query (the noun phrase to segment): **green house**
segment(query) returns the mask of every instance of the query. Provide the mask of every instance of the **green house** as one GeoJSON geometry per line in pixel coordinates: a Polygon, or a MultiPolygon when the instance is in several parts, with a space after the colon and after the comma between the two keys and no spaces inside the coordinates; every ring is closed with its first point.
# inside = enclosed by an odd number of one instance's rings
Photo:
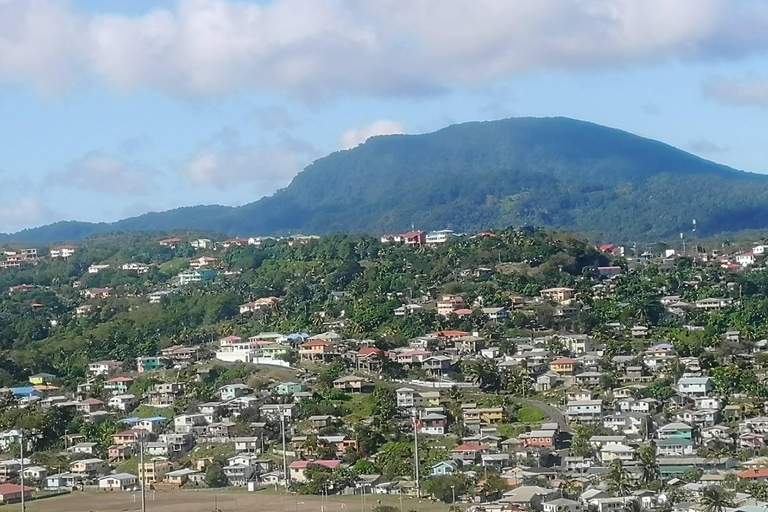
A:
{"type": "Polygon", "coordinates": [[[309,389],[307,387],[301,384],[293,382],[286,382],[278,385],[277,388],[277,393],[280,395],[293,395],[293,394],[307,391],[309,389]]]}
{"type": "Polygon", "coordinates": [[[262,348],[262,353],[264,357],[275,359],[278,359],[288,354],[292,351],[291,347],[286,345],[274,344],[273,345],[269,345],[262,348]]]}

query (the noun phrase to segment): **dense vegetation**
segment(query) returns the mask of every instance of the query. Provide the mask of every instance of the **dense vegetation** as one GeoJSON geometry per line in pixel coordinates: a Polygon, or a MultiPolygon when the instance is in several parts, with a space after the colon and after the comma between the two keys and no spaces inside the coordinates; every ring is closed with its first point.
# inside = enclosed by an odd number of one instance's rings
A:
{"type": "Polygon", "coordinates": [[[14,240],[40,242],[75,240],[94,233],[115,230],[146,231],[196,229],[243,235],[283,234],[289,231],[322,234],[337,232],[381,233],[407,230],[412,224],[425,229],[450,229],[469,232],[512,225],[547,226],[577,232],[597,241],[628,242],[670,239],[691,228],[691,219],[697,219],[701,236],[768,227],[764,211],[768,203],[768,177],[738,171],[699,158],[664,144],[606,127],[564,118],[516,118],[499,121],[456,125],[426,135],[378,137],[355,149],[334,153],[308,166],[288,187],[267,198],[236,208],[213,206],[185,208],[162,213],[153,213],[111,224],[60,223],[12,235],[14,240]]]}

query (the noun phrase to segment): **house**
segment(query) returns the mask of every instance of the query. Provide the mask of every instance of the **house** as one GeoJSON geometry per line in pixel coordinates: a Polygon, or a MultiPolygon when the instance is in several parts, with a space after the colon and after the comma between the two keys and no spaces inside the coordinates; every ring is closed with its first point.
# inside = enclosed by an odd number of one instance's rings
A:
{"type": "Polygon", "coordinates": [[[87,442],[78,443],[68,449],[73,453],[78,454],[86,454],[93,455],[97,447],[97,443],[87,442]]]}
{"type": "Polygon", "coordinates": [[[433,465],[429,476],[435,477],[446,476],[453,474],[458,468],[458,463],[453,460],[439,462],[433,465]]]}
{"type": "Polygon", "coordinates": [[[216,260],[215,258],[203,256],[199,258],[191,260],[189,263],[190,268],[197,270],[202,269],[200,268],[208,267],[215,264],[216,260]]]}
{"type": "Polygon", "coordinates": [[[497,307],[490,307],[486,308],[481,308],[481,312],[487,317],[489,321],[493,323],[497,323],[505,320],[509,317],[509,313],[505,308],[497,307]]]}
{"type": "Polygon", "coordinates": [[[192,432],[197,427],[206,426],[208,422],[205,415],[201,414],[187,414],[183,415],[174,416],[174,432],[178,434],[183,434],[192,432]]]}
{"type": "Polygon", "coordinates": [[[108,454],[110,462],[121,462],[131,458],[134,452],[132,445],[124,444],[126,445],[113,445],[108,448],[108,454]]]}
{"type": "Polygon", "coordinates": [[[125,395],[134,382],[134,379],[130,377],[116,377],[106,381],[104,384],[104,389],[118,395],[125,395]]]}
{"type": "Polygon", "coordinates": [[[104,403],[100,400],[93,398],[88,398],[77,403],[76,410],[81,413],[90,414],[102,410],[104,403]]]}
{"type": "Polygon", "coordinates": [[[426,235],[425,239],[425,243],[429,245],[446,244],[454,235],[454,231],[445,229],[445,230],[432,231],[426,235]]]}
{"type": "Polygon", "coordinates": [[[297,482],[302,483],[307,482],[306,471],[309,466],[314,465],[322,466],[334,471],[338,469],[341,463],[341,460],[313,460],[309,461],[300,460],[292,462],[289,466],[289,471],[290,479],[297,482]]]}
{"type": "Polygon", "coordinates": [[[403,240],[405,245],[418,246],[424,245],[426,242],[426,231],[414,230],[406,233],[402,235],[403,240]]]}
{"type": "Polygon", "coordinates": [[[123,412],[127,412],[131,410],[136,405],[137,401],[135,395],[131,394],[121,394],[119,395],[114,395],[110,397],[107,404],[110,408],[118,410],[123,412]]]}
{"type": "Polygon", "coordinates": [[[87,272],[90,274],[97,274],[104,270],[106,270],[110,268],[110,264],[93,264],[88,267],[87,272]]]}
{"type": "Polygon", "coordinates": [[[93,376],[105,376],[113,372],[122,369],[123,363],[118,361],[112,360],[106,360],[102,361],[98,361],[94,362],[88,364],[88,373],[93,376]]]}
{"type": "Polygon", "coordinates": [[[367,382],[362,378],[350,375],[350,376],[341,377],[333,381],[333,387],[346,393],[357,393],[370,392],[373,388],[373,384],[367,382]]]}
{"type": "Polygon", "coordinates": [[[19,485],[11,483],[0,484],[0,504],[16,503],[21,501],[22,497],[22,492],[25,499],[32,499],[32,493],[36,491],[36,488],[24,486],[23,488],[19,485]]]}
{"type": "Polygon", "coordinates": [[[104,475],[109,472],[109,468],[103,460],[96,458],[89,458],[75,461],[70,464],[70,471],[77,474],[86,475],[91,478],[94,478],[98,476],[104,475]]]}
{"type": "Polygon", "coordinates": [[[599,420],[603,412],[603,405],[602,400],[581,400],[579,401],[571,401],[567,402],[566,411],[566,415],[569,421],[574,421],[580,423],[590,423],[599,420]]]}
{"type": "Polygon", "coordinates": [[[686,456],[693,455],[695,452],[693,439],[678,437],[670,437],[668,438],[657,440],[656,447],[657,456],[686,456]]]}
{"type": "Polygon", "coordinates": [[[219,390],[221,400],[226,401],[234,399],[243,396],[248,395],[253,393],[253,389],[244,384],[239,383],[222,386],[219,390]]]}
{"type": "Polygon", "coordinates": [[[143,429],[133,428],[112,435],[112,443],[116,446],[133,446],[141,441],[145,441],[149,439],[149,432],[143,429]]]}
{"type": "Polygon", "coordinates": [[[453,460],[463,463],[468,463],[471,465],[480,460],[480,455],[487,452],[489,447],[486,445],[465,443],[458,446],[451,451],[451,456],[453,460]]]}
{"type": "Polygon", "coordinates": [[[557,374],[550,372],[548,372],[543,374],[536,377],[536,381],[534,385],[535,390],[539,392],[548,391],[556,386],[559,381],[559,378],[557,374]]]}
{"type": "Polygon", "coordinates": [[[272,419],[276,421],[280,421],[282,415],[286,421],[290,421],[292,419],[295,406],[294,404],[265,404],[259,407],[260,414],[264,420],[268,419],[272,419]]]}
{"type": "Polygon", "coordinates": [[[181,239],[177,237],[173,237],[171,238],[163,239],[158,242],[159,245],[163,247],[175,248],[182,243],[181,239]]]}
{"type": "Polygon", "coordinates": [[[657,438],[661,440],[673,438],[678,438],[693,439],[693,428],[687,424],[679,422],[674,422],[661,426],[657,431],[657,438]]]}
{"type": "Polygon", "coordinates": [[[523,447],[528,448],[555,448],[556,432],[551,430],[533,430],[529,432],[521,434],[518,437],[522,442],[523,447]]]}
{"type": "Polygon", "coordinates": [[[446,317],[458,310],[462,309],[466,306],[464,300],[461,296],[453,295],[444,295],[437,305],[437,314],[446,317]]]}
{"type": "Polygon", "coordinates": [[[300,345],[299,350],[300,361],[321,362],[327,362],[336,356],[335,347],[333,343],[327,340],[310,340],[300,345]]]}
{"type": "Polygon", "coordinates": [[[183,286],[194,283],[200,283],[209,282],[215,280],[219,272],[212,270],[194,270],[190,269],[181,272],[177,275],[178,285],[183,286]]]}
{"type": "Polygon", "coordinates": [[[127,473],[118,473],[99,478],[98,482],[98,486],[100,490],[131,490],[137,487],[138,478],[134,475],[127,473]]]}
{"type": "Polygon", "coordinates": [[[297,383],[293,382],[286,382],[280,383],[277,387],[277,394],[282,395],[292,395],[303,392],[307,391],[307,387],[302,384],[297,383]]]}
{"type": "Polygon", "coordinates": [[[228,459],[228,464],[222,468],[228,480],[230,485],[240,487],[245,487],[250,480],[254,479],[258,472],[258,468],[254,461],[256,459],[248,455],[239,454],[228,459]]]}
{"type": "Polygon", "coordinates": [[[129,262],[122,265],[121,268],[123,271],[132,272],[139,274],[147,274],[150,270],[150,266],[146,264],[137,262],[129,262]]]}
{"type": "Polygon", "coordinates": [[[213,242],[209,239],[203,238],[201,239],[197,239],[190,242],[191,246],[196,249],[208,249],[213,248],[213,242]]]}
{"type": "Polygon", "coordinates": [[[260,311],[267,311],[274,307],[277,304],[281,302],[280,298],[272,296],[264,298],[261,298],[251,302],[245,303],[239,306],[239,314],[254,313],[260,311]]]}
{"type": "Polygon", "coordinates": [[[72,490],[73,488],[82,486],[85,480],[85,475],[72,473],[59,473],[57,474],[46,476],[46,483],[45,488],[52,490],[72,490]]]}
{"type": "Polygon", "coordinates": [[[356,365],[358,370],[371,371],[379,370],[382,366],[386,358],[386,355],[384,351],[375,347],[366,347],[359,350],[356,355],[356,365]]]}
{"type": "Polygon", "coordinates": [[[560,498],[543,502],[541,505],[543,512],[582,512],[582,504],[578,501],[560,497],[560,498]]]}
{"type": "Polygon", "coordinates": [[[463,421],[466,424],[493,424],[503,422],[503,408],[499,407],[493,408],[467,408],[462,411],[463,421]]]}
{"type": "Polygon", "coordinates": [[[520,486],[509,491],[505,492],[503,497],[499,501],[514,508],[534,510],[539,511],[543,510],[543,503],[558,494],[556,490],[535,486],[520,486]]]}
{"type": "Polygon", "coordinates": [[[241,453],[245,452],[250,453],[260,453],[262,446],[262,440],[258,437],[253,436],[249,437],[238,437],[234,438],[235,448],[235,453],[241,453]]]}
{"type": "Polygon", "coordinates": [[[601,372],[589,371],[591,372],[583,372],[575,375],[574,379],[578,385],[585,386],[597,386],[601,384],[603,373],[601,372]]]}
{"type": "Polygon", "coordinates": [[[149,372],[165,368],[169,366],[170,362],[168,358],[160,356],[141,356],[136,358],[137,369],[138,373],[142,373],[149,372]]]}
{"type": "Polygon", "coordinates": [[[554,373],[560,375],[573,375],[574,370],[578,362],[577,360],[571,358],[561,357],[551,362],[549,366],[550,370],[554,373]]]}
{"type": "Polygon", "coordinates": [[[83,318],[89,315],[93,310],[93,305],[87,304],[75,307],[75,316],[78,318],[83,318]]]}
{"type": "Polygon", "coordinates": [[[422,434],[429,435],[443,435],[446,431],[447,418],[444,414],[436,413],[429,413],[422,416],[416,424],[417,431],[422,434]]]}
{"type": "Polygon", "coordinates": [[[419,312],[424,310],[423,306],[416,304],[405,304],[398,307],[393,310],[393,314],[396,316],[408,316],[419,312]]]}
{"type": "Polygon", "coordinates": [[[174,486],[180,487],[187,483],[192,475],[197,475],[198,473],[196,470],[188,468],[185,468],[177,470],[166,472],[164,482],[170,484],[174,486]]]}
{"type": "Polygon", "coordinates": [[[757,469],[747,469],[736,474],[740,480],[757,481],[764,482],[768,481],[768,468],[761,468],[757,469]]]}
{"type": "Polygon", "coordinates": [[[620,460],[625,462],[633,460],[635,456],[635,448],[619,443],[614,443],[612,444],[606,444],[600,448],[600,459],[602,463],[608,465],[615,460],[620,460]]]}
{"type": "Polygon", "coordinates": [[[571,288],[563,287],[558,287],[542,290],[541,290],[540,294],[542,298],[553,301],[558,303],[562,303],[570,300],[575,297],[575,290],[571,288]]]}
{"type": "Polygon", "coordinates": [[[683,377],[678,380],[677,387],[678,394],[690,397],[704,397],[709,395],[714,389],[714,383],[711,377],[683,377]]]}
{"type": "Polygon", "coordinates": [[[735,256],[735,261],[743,267],[752,266],[756,261],[755,253],[749,252],[748,253],[740,254],[735,256]]]}
{"type": "Polygon", "coordinates": [[[139,481],[145,486],[163,481],[166,474],[174,469],[174,464],[164,457],[154,457],[153,459],[138,465],[138,473],[139,481]]]}
{"type": "Polygon", "coordinates": [[[51,248],[49,252],[49,257],[52,259],[63,259],[65,260],[71,258],[75,254],[77,250],[77,246],[71,245],[60,245],[51,248]]]}
{"type": "Polygon", "coordinates": [[[86,299],[92,299],[96,298],[105,299],[110,297],[113,289],[106,287],[108,288],[95,288],[84,290],[83,294],[86,299]]]}
{"type": "Polygon", "coordinates": [[[28,380],[30,383],[37,386],[48,385],[55,381],[57,377],[55,375],[48,373],[38,373],[29,377],[28,380]]]}

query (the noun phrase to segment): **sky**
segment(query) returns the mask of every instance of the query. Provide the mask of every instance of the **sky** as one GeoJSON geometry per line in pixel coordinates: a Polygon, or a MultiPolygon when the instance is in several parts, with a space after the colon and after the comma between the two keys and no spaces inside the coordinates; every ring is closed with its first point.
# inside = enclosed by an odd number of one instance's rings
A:
{"type": "Polygon", "coordinates": [[[454,123],[520,116],[565,116],[596,122],[653,138],[738,169],[768,174],[768,0],[112,0],[0,0],[0,233],[63,220],[111,221],[148,212],[199,204],[244,205],[287,185],[308,163],[332,152],[352,148],[374,135],[427,133],[454,123]]]}

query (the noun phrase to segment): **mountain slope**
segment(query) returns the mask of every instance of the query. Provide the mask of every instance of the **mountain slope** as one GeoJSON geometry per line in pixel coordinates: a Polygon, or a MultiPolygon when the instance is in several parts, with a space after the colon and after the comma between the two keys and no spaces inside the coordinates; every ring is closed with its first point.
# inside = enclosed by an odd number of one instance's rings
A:
{"type": "Polygon", "coordinates": [[[355,149],[333,153],[312,163],[285,188],[271,196],[241,207],[194,207],[144,215],[110,224],[60,223],[15,234],[11,238],[23,241],[40,242],[78,238],[86,234],[108,230],[159,230],[194,229],[244,235],[284,234],[290,231],[321,234],[339,231],[376,233],[405,230],[412,225],[426,229],[450,228],[462,232],[509,225],[535,224],[570,230],[598,239],[627,242],[670,238],[690,229],[691,219],[697,219],[702,235],[768,227],[768,176],[739,171],[700,158],[670,146],[619,130],[565,118],[515,118],[497,121],[468,123],[451,126],[430,134],[375,137],[355,149]]]}

